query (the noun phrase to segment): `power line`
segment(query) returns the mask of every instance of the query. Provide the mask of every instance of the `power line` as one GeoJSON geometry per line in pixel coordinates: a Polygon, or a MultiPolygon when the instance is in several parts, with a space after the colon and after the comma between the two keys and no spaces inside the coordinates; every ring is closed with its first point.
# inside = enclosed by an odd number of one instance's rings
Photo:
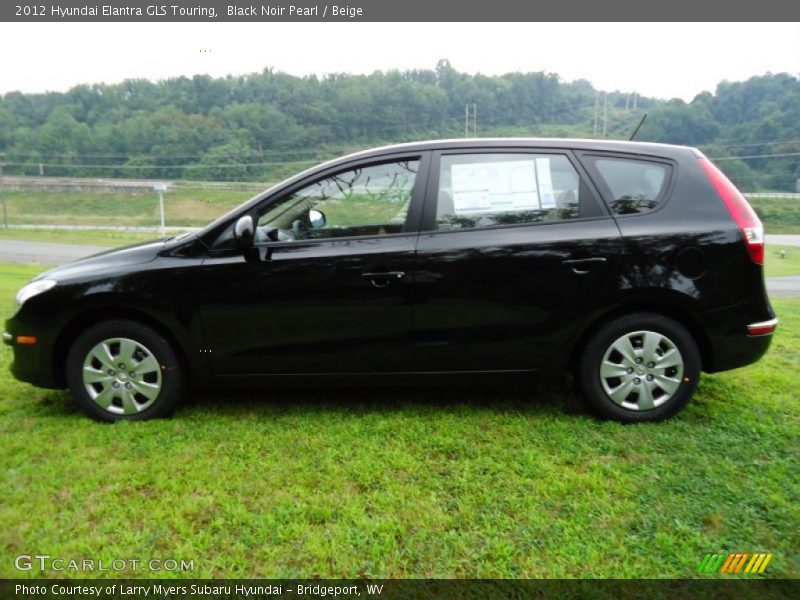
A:
{"type": "Polygon", "coordinates": [[[22,152],[10,151],[10,155],[16,157],[47,157],[51,158],[58,157],[81,158],[117,158],[122,159],[139,158],[143,156],[158,158],[191,158],[214,157],[226,157],[276,154],[281,155],[306,154],[320,154],[330,152],[344,152],[357,150],[359,147],[337,147],[309,149],[271,150],[251,150],[247,152],[183,154],[172,154],[164,155],[148,153],[136,154],[83,153],[79,154],[68,152],[57,153],[37,152],[22,152]]]}
{"type": "Polygon", "coordinates": [[[723,160],[727,160],[738,159],[742,160],[764,158],[774,158],[787,157],[800,156],[800,152],[789,152],[787,153],[761,154],[759,155],[732,156],[718,157],[711,157],[711,159],[716,161],[723,160]]]}
{"type": "Polygon", "coordinates": [[[702,144],[701,147],[706,148],[727,148],[746,147],[770,145],[796,143],[800,143],[800,139],[793,139],[791,140],[782,140],[746,143],[716,144],[702,144]]]}
{"type": "MultiPolygon", "coordinates": [[[[238,162],[217,164],[213,163],[208,164],[198,163],[166,164],[140,164],[134,165],[122,164],[70,163],[46,162],[27,163],[19,162],[4,162],[5,167],[25,167],[34,164],[49,168],[67,168],[141,170],[147,169],[210,168],[264,167],[277,166],[302,165],[312,163],[317,159],[311,158],[305,160],[283,161],[238,162]]],[[[785,153],[778,153],[747,155],[739,156],[734,155],[717,157],[710,157],[713,161],[736,160],[748,160],[764,158],[782,158],[800,156],[800,152],[789,152],[785,153]]],[[[222,158],[235,158],[235,155],[202,155],[204,156],[222,158]]],[[[180,158],[182,155],[153,156],[153,158],[180,158]]]]}
{"type": "MultiPolygon", "coordinates": [[[[268,166],[291,165],[303,165],[316,162],[312,160],[304,161],[290,161],[260,162],[252,163],[248,162],[225,164],[208,164],[196,163],[169,165],[126,165],[78,164],[56,163],[37,163],[37,165],[41,165],[48,168],[75,168],[98,169],[108,169],[112,170],[121,169],[139,170],[146,169],[180,169],[197,168],[201,169],[208,168],[231,168],[268,166]]],[[[5,162],[4,166],[16,166],[20,167],[31,166],[30,163],[21,163],[5,162]]]]}

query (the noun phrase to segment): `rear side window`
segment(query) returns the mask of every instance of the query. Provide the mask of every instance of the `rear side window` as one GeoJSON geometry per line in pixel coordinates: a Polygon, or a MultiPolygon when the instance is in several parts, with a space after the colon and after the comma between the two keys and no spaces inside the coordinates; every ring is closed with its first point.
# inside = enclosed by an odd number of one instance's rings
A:
{"type": "Polygon", "coordinates": [[[492,154],[445,155],[441,158],[436,220],[438,229],[468,229],[534,223],[578,218],[581,214],[583,185],[577,172],[566,156],[555,154],[492,154]]]}
{"type": "Polygon", "coordinates": [[[590,157],[590,161],[601,178],[610,195],[609,203],[611,209],[615,214],[622,215],[637,214],[653,210],[660,204],[664,197],[664,193],[668,183],[671,169],[668,164],[634,159],[611,157],[590,157]]]}

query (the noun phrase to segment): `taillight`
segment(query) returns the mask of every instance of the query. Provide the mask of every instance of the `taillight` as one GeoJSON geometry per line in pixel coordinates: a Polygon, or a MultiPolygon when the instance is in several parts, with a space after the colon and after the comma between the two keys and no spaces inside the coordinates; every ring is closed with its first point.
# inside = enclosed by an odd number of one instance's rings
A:
{"type": "Polygon", "coordinates": [[[763,225],[755,212],[741,193],[727,177],[712,163],[704,155],[699,158],[700,163],[720,197],[724,202],[734,220],[741,230],[751,258],[757,264],[762,265],[764,261],[764,238],[763,225]]]}

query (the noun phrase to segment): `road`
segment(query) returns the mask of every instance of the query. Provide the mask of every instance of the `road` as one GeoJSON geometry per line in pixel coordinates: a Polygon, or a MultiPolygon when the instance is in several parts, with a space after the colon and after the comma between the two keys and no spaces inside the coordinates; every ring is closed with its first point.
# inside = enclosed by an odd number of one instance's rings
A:
{"type": "Polygon", "coordinates": [[[27,263],[60,264],[68,262],[107,250],[107,247],[20,240],[0,239],[0,262],[13,263],[27,263]]]}
{"type": "MultiPolygon", "coordinates": [[[[783,295],[800,295],[800,275],[792,275],[794,276],[777,277],[767,278],[767,289],[770,294],[783,295]]],[[[769,244],[779,246],[796,246],[800,247],[800,235],[788,235],[766,234],[765,241],[769,244]]]]}
{"type": "MultiPolygon", "coordinates": [[[[107,247],[15,240],[0,240],[0,263],[26,263],[59,264],[68,262],[109,249],[107,247]]],[[[781,295],[800,295],[800,275],[767,278],[767,288],[770,293],[781,295]]],[[[784,236],[767,236],[767,242],[796,246],[800,246],[800,235],[788,235],[784,236]],[[769,238],[781,238],[776,241],[769,238]]]]}
{"type": "Polygon", "coordinates": [[[789,235],[767,234],[765,237],[765,241],[769,244],[781,245],[790,246],[800,246],[800,235],[789,235]]]}
{"type": "Polygon", "coordinates": [[[767,288],[770,295],[800,295],[800,275],[795,275],[791,276],[766,278],[767,288]]]}

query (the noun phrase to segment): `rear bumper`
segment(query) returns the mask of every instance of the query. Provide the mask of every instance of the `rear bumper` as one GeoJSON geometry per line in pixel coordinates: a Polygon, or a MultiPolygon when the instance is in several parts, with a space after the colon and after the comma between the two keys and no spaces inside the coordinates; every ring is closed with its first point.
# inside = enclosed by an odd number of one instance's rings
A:
{"type": "Polygon", "coordinates": [[[709,373],[724,371],[742,367],[755,363],[766,353],[772,341],[772,334],[754,336],[740,336],[736,338],[730,338],[728,342],[719,346],[715,350],[711,364],[706,366],[704,370],[709,373]]]}
{"type": "Polygon", "coordinates": [[[724,314],[717,313],[712,316],[708,315],[704,316],[703,320],[712,325],[707,330],[711,346],[709,355],[704,365],[703,370],[709,373],[724,371],[742,367],[755,363],[768,351],[773,338],[773,333],[778,322],[777,318],[773,316],[767,319],[742,323],[741,318],[741,308],[738,308],[739,318],[734,325],[724,314]]]}

